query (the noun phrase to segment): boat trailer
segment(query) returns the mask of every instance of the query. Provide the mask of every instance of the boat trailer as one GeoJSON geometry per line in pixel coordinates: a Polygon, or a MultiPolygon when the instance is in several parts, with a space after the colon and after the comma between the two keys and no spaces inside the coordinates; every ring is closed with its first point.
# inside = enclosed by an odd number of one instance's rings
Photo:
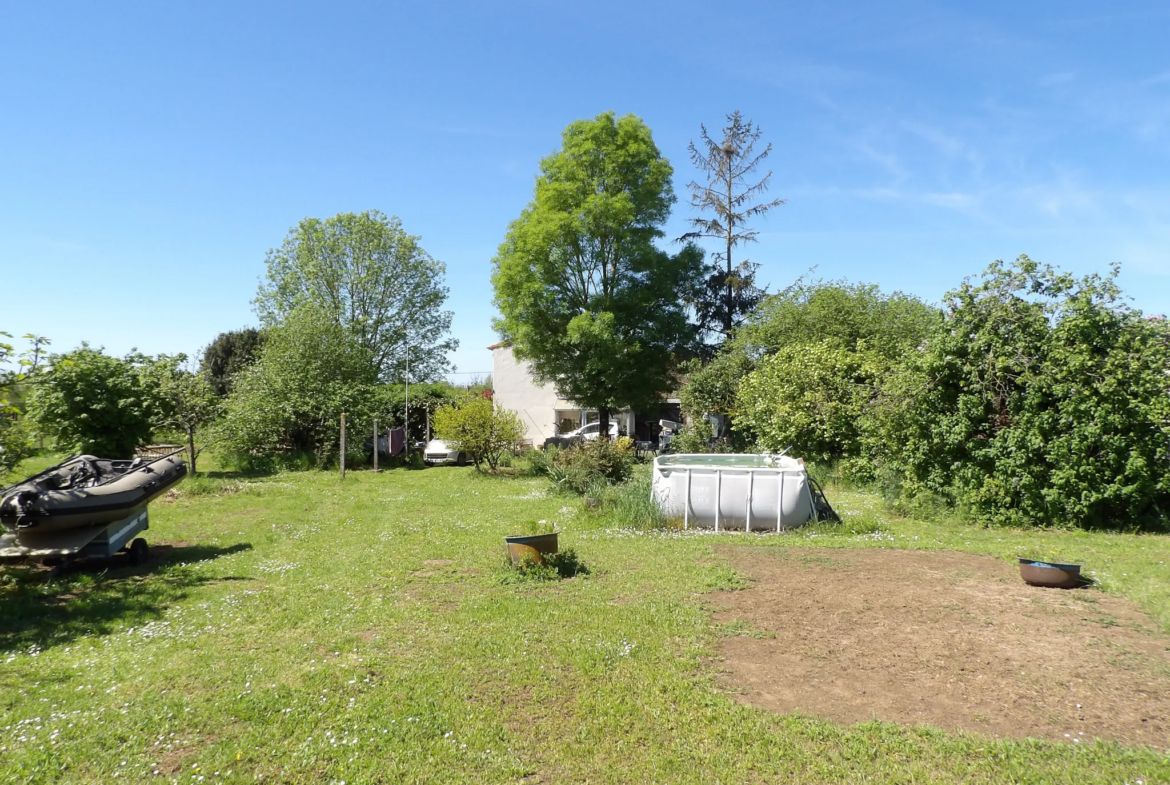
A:
{"type": "Polygon", "coordinates": [[[143,506],[122,519],[105,524],[39,533],[34,531],[10,532],[0,536],[0,560],[38,560],[46,564],[55,564],[59,569],[77,559],[88,557],[109,558],[126,548],[131,566],[144,564],[149,554],[149,546],[145,539],[137,536],[149,527],[148,509],[143,506]]]}

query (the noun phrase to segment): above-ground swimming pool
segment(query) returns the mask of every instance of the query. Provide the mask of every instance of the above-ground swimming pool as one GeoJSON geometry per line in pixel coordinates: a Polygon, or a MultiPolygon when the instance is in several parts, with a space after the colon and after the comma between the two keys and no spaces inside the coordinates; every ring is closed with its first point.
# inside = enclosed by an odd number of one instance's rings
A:
{"type": "Polygon", "coordinates": [[[657,457],[653,464],[652,495],[666,515],[683,519],[684,527],[692,526],[763,531],[776,531],[803,525],[813,517],[813,499],[803,461],[790,457],[750,454],[676,454],[657,457]]]}

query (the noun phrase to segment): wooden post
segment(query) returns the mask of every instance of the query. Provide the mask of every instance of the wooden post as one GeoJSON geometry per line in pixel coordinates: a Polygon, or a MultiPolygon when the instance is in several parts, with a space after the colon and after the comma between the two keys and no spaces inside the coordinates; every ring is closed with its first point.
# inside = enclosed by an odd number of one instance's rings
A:
{"type": "Polygon", "coordinates": [[[194,428],[188,425],[188,450],[190,459],[191,473],[193,477],[196,473],[196,454],[194,440],[194,428]]]}
{"type": "Polygon", "coordinates": [[[373,421],[373,437],[374,441],[373,446],[373,470],[376,474],[378,471],[378,434],[377,421],[376,417],[373,421]]]}
{"type": "Polygon", "coordinates": [[[346,413],[341,413],[340,436],[340,476],[342,480],[345,476],[346,458],[346,413]]]}

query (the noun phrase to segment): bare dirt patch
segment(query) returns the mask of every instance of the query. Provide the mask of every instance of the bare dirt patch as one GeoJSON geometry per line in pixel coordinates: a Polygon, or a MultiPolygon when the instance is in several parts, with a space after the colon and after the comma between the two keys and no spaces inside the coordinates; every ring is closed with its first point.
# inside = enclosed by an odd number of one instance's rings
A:
{"type": "Polygon", "coordinates": [[[714,619],[736,633],[719,644],[726,669],[721,682],[739,701],[783,712],[799,712],[847,723],[873,719],[971,731],[1002,738],[1039,737],[1071,742],[1096,738],[1165,749],[1170,743],[1170,639],[1130,601],[1085,589],[1067,591],[1029,587],[1021,581],[1014,566],[994,558],[960,553],[892,550],[787,549],[779,551],[727,546],[719,549],[737,570],[754,581],[751,589],[713,594],[721,607],[714,619]]]}

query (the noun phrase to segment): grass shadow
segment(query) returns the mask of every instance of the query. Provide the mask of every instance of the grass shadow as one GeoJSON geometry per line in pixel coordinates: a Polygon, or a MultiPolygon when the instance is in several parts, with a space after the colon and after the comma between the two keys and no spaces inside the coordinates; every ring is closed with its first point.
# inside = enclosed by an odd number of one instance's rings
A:
{"type": "Polygon", "coordinates": [[[197,586],[224,581],[242,581],[248,578],[206,575],[184,566],[252,549],[251,543],[240,543],[227,547],[202,545],[160,544],[151,547],[150,557],[144,565],[131,566],[124,553],[107,560],[81,560],[63,569],[51,570],[37,564],[24,563],[0,567],[0,652],[48,648],[64,644],[84,635],[105,635],[125,625],[136,626],[161,618],[165,608],[185,598],[197,586]]]}

